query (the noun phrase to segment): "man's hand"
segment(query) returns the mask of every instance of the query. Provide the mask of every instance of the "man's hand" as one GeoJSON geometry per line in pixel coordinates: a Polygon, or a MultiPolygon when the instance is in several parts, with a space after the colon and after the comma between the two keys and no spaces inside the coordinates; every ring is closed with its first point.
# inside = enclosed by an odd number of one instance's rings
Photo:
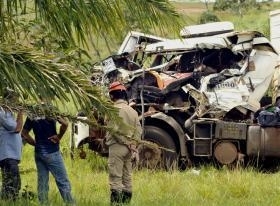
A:
{"type": "Polygon", "coordinates": [[[60,141],[60,137],[59,139],[58,135],[54,135],[48,138],[48,139],[54,143],[59,143],[60,141]]]}
{"type": "Polygon", "coordinates": [[[137,148],[136,145],[131,144],[129,147],[130,150],[132,155],[131,156],[131,161],[134,162],[135,165],[138,165],[139,161],[139,153],[137,148]]]}
{"type": "Polygon", "coordinates": [[[57,121],[61,124],[67,126],[68,126],[68,121],[64,118],[60,116],[57,116],[57,121]]]}
{"type": "Polygon", "coordinates": [[[128,147],[132,153],[135,153],[133,152],[138,153],[138,149],[137,149],[136,145],[132,144],[131,143],[128,147]]]}

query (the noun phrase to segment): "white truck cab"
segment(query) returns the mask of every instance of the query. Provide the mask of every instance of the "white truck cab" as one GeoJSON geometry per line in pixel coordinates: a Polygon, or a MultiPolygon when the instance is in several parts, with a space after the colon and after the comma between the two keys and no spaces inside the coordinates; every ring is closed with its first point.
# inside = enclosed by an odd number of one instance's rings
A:
{"type": "MultiPolygon", "coordinates": [[[[144,139],[156,143],[160,146],[168,149],[169,151],[161,150],[159,155],[151,155],[151,150],[143,148],[139,153],[144,157],[150,157],[149,162],[163,162],[166,167],[178,159],[184,161],[190,156],[215,158],[221,163],[229,164],[235,161],[239,153],[256,155],[255,151],[247,137],[247,121],[250,121],[251,115],[260,108],[259,102],[268,89],[278,64],[277,60],[279,55],[276,49],[264,35],[256,31],[245,31],[241,32],[235,31],[232,22],[218,22],[186,27],[181,30],[182,38],[174,39],[168,39],[132,32],[128,34],[118,52],[122,54],[126,52],[133,55],[137,53],[139,46],[145,44],[141,51],[147,62],[143,67],[139,67],[134,70],[130,70],[126,67],[118,67],[115,63],[119,60],[123,60],[123,56],[119,59],[112,57],[105,65],[108,74],[119,75],[130,90],[131,96],[135,103],[135,107],[140,116],[145,116],[144,139]],[[234,132],[228,136],[222,132],[232,127],[234,132]],[[193,121],[193,114],[202,119],[193,121]],[[187,124],[189,120],[196,124],[187,124]],[[224,161],[229,153],[230,158],[224,161]],[[119,72],[113,74],[113,69],[119,72]],[[245,149],[247,142],[249,150],[245,149]],[[145,72],[145,79],[141,76],[145,72]],[[237,130],[241,129],[240,136],[237,130]],[[162,161],[154,158],[159,157],[162,161]],[[143,115],[143,105],[145,110],[143,115]],[[153,110],[149,110],[152,106],[153,110]]],[[[72,147],[79,147],[87,143],[91,144],[91,136],[90,127],[78,122],[73,125],[72,131],[72,147]]],[[[257,126],[251,133],[259,131],[257,126]]],[[[255,135],[250,135],[252,140],[255,135]]]]}

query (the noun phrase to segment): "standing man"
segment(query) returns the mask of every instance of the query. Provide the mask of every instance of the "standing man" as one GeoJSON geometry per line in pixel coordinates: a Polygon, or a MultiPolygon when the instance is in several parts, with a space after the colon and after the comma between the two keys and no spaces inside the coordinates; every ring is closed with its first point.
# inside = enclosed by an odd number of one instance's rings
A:
{"type": "MultiPolygon", "coordinates": [[[[38,199],[41,204],[48,204],[49,178],[49,173],[51,173],[55,179],[58,188],[63,199],[66,204],[75,204],[74,200],[71,193],[71,186],[69,181],[61,152],[60,153],[59,143],[65,132],[68,126],[68,122],[63,117],[58,117],[56,121],[53,117],[40,116],[34,117],[27,117],[22,131],[22,135],[29,144],[35,146],[35,161],[37,169],[38,187],[38,199]],[[56,123],[57,121],[60,125],[59,133],[57,133],[56,128],[56,123]],[[29,133],[32,129],[35,136],[35,140],[31,137],[29,133]]],[[[52,106],[42,103],[41,107],[50,107],[52,106]]],[[[46,108],[47,112],[48,108],[46,108]]]]}
{"type": "Polygon", "coordinates": [[[118,109],[118,114],[122,121],[117,122],[111,122],[111,127],[112,125],[114,130],[118,133],[106,134],[106,143],[109,148],[109,157],[108,161],[109,175],[109,180],[111,195],[110,199],[112,204],[123,203],[129,203],[132,197],[132,163],[131,161],[132,153],[137,151],[136,146],[137,141],[132,140],[140,140],[142,131],[137,112],[133,108],[128,105],[126,89],[120,82],[115,82],[110,85],[109,91],[110,99],[114,102],[114,106],[118,109]]]}
{"type": "MultiPolygon", "coordinates": [[[[6,106],[2,106],[4,107],[0,107],[0,165],[2,173],[2,186],[0,198],[4,200],[17,200],[21,186],[21,181],[18,164],[19,164],[21,158],[22,148],[22,139],[20,133],[23,123],[23,118],[22,111],[18,112],[17,118],[15,118],[11,110],[6,106]]],[[[9,105],[16,102],[19,96],[12,90],[7,90],[4,92],[3,97],[5,105],[9,105]]]]}

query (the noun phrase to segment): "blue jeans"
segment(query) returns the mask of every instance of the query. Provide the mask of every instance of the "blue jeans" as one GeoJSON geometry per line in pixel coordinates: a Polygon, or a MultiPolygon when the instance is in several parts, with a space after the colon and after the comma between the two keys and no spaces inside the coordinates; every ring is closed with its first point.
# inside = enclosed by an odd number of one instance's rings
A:
{"type": "Polygon", "coordinates": [[[53,153],[47,154],[43,154],[35,153],[35,160],[37,168],[38,182],[38,198],[41,204],[48,204],[49,179],[49,172],[52,174],[56,182],[56,184],[65,203],[70,204],[74,204],[74,200],[71,193],[71,187],[67,174],[66,170],[61,153],[58,151],[53,153]]]}

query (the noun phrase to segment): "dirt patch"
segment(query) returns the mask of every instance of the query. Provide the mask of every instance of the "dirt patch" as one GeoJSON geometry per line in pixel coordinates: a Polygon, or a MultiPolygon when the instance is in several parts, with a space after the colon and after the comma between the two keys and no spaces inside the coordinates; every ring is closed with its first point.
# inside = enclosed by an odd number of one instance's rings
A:
{"type": "Polygon", "coordinates": [[[202,13],[207,10],[205,9],[196,8],[192,8],[180,9],[180,8],[176,10],[180,13],[188,14],[189,13],[202,13]]]}
{"type": "Polygon", "coordinates": [[[194,13],[202,13],[207,10],[206,5],[202,3],[184,3],[174,2],[173,4],[178,12],[181,13],[185,14],[194,13]]]}

